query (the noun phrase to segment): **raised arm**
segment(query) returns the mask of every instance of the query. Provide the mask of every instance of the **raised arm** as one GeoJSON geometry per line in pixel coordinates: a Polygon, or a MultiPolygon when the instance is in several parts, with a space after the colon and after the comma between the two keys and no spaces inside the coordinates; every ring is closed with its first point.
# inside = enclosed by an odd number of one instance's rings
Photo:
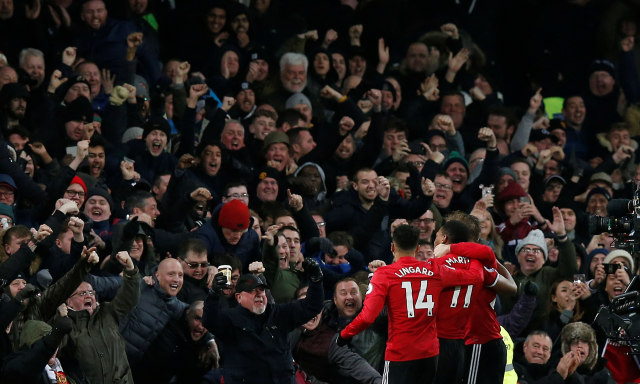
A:
{"type": "Polygon", "coordinates": [[[503,295],[507,295],[511,296],[516,294],[518,289],[517,285],[509,272],[501,263],[497,262],[498,279],[495,285],[489,288],[498,294],[503,295]]]}

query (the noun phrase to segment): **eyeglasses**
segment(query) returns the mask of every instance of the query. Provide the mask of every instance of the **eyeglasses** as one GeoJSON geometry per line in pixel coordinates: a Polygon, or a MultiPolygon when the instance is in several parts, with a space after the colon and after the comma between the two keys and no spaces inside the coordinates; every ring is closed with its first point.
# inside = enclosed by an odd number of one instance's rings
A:
{"type": "Polygon", "coordinates": [[[185,260],[185,262],[190,269],[195,269],[199,267],[204,268],[210,267],[208,266],[211,265],[207,262],[198,263],[196,262],[186,262],[185,260]]]}
{"type": "Polygon", "coordinates": [[[537,255],[542,253],[542,250],[538,248],[523,248],[519,251],[526,254],[530,254],[532,253],[537,255]]]}
{"type": "Polygon", "coordinates": [[[326,226],[326,222],[322,221],[320,222],[316,222],[317,226],[320,227],[324,227],[326,226]]]}
{"type": "Polygon", "coordinates": [[[434,184],[436,188],[444,189],[449,191],[453,189],[452,185],[443,184],[439,183],[434,183],[434,184]]]}
{"type": "Polygon", "coordinates": [[[85,196],[85,193],[82,191],[66,190],[65,193],[70,196],[74,196],[83,197],[85,196]]]}
{"type": "Polygon", "coordinates": [[[435,219],[431,218],[425,218],[423,219],[418,218],[413,220],[413,222],[417,224],[419,223],[430,224],[435,222],[435,219]]]}
{"type": "Polygon", "coordinates": [[[77,296],[76,295],[83,297],[87,295],[87,294],[93,297],[94,295],[95,297],[95,291],[93,290],[84,290],[86,291],[81,291],[73,294],[69,297],[77,296]]]}
{"type": "Polygon", "coordinates": [[[227,198],[237,198],[235,199],[243,198],[247,198],[249,197],[248,193],[232,193],[234,194],[226,195],[227,198]]]}
{"type": "Polygon", "coordinates": [[[14,192],[12,191],[7,191],[3,192],[0,192],[0,196],[14,196],[14,192]]]}
{"type": "Polygon", "coordinates": [[[423,161],[411,161],[406,163],[413,166],[416,168],[422,168],[425,164],[425,162],[423,161]]]}

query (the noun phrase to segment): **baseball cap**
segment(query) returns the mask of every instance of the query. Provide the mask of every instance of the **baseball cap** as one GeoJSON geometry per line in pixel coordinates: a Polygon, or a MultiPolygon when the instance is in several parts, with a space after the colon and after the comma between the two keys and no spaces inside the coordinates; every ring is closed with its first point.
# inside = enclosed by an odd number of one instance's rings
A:
{"type": "Polygon", "coordinates": [[[258,287],[268,288],[268,285],[263,281],[259,277],[252,274],[243,274],[238,280],[236,284],[236,290],[235,288],[236,293],[245,292],[250,292],[258,287]]]}
{"type": "Polygon", "coordinates": [[[15,182],[12,177],[6,174],[0,174],[0,185],[4,184],[5,185],[9,187],[13,190],[15,191],[17,188],[15,182]]]}

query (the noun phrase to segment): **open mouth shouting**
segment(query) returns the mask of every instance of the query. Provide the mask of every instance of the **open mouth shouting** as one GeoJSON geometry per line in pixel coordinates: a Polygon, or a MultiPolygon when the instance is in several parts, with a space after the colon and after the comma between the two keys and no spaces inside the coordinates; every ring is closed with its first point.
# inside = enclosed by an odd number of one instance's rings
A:
{"type": "Polygon", "coordinates": [[[158,140],[153,140],[151,144],[151,146],[150,151],[155,155],[159,155],[163,150],[163,145],[162,141],[158,140]]]}

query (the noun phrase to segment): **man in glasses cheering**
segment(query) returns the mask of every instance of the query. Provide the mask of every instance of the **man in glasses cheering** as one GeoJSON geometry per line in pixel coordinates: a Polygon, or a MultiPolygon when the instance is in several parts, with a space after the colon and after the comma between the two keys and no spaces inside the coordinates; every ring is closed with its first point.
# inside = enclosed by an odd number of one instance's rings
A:
{"type": "MultiPolygon", "coordinates": [[[[119,323],[130,310],[138,304],[140,278],[137,267],[135,267],[128,252],[123,251],[116,254],[116,259],[124,267],[123,284],[113,301],[99,305],[94,289],[88,282],[82,282],[66,301],[69,317],[73,322],[73,328],[65,345],[61,346],[59,354],[60,359],[71,358],[79,363],[79,367],[91,383],[107,383],[128,378],[128,382],[132,382],[132,376],[126,356],[124,340],[120,337],[114,338],[119,332],[119,323]]],[[[85,249],[85,253],[91,253],[90,259],[98,257],[94,249],[85,249]]]]}

